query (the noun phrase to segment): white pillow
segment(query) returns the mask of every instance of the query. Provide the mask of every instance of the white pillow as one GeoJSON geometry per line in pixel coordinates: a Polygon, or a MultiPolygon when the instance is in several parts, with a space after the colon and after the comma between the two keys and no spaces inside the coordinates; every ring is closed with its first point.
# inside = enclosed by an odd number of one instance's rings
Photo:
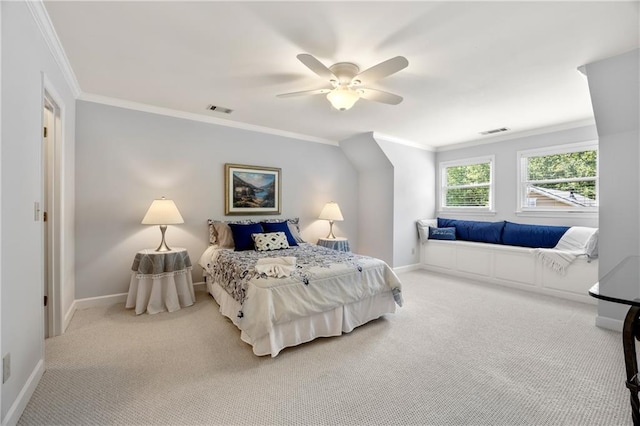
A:
{"type": "Polygon", "coordinates": [[[417,229],[418,229],[419,237],[421,243],[426,243],[428,239],[429,233],[429,227],[437,228],[437,219],[421,219],[416,221],[417,229]]]}
{"type": "Polygon", "coordinates": [[[598,247],[599,229],[596,229],[585,245],[585,251],[588,257],[591,258],[597,258],[598,256],[598,247]]]}
{"type": "Polygon", "coordinates": [[[251,235],[254,241],[254,246],[257,251],[264,251],[277,250],[286,248],[290,248],[287,239],[287,238],[284,232],[274,232],[270,233],[255,233],[251,235]]]}

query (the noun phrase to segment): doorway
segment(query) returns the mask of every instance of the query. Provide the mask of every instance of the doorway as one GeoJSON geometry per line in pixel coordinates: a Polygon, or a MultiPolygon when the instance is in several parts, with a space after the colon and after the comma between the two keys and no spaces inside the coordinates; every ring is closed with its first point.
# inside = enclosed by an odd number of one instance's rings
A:
{"type": "Polygon", "coordinates": [[[44,338],[61,334],[59,305],[60,273],[60,223],[59,219],[60,205],[60,147],[62,126],[60,108],[51,95],[45,89],[43,103],[42,152],[42,174],[43,178],[41,216],[42,223],[43,259],[43,302],[44,338]]]}

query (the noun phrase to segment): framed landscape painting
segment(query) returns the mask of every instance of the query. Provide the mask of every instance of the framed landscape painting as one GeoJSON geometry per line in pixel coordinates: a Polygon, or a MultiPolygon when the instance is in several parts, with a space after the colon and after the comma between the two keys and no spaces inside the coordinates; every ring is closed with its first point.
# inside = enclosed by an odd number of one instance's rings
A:
{"type": "Polygon", "coordinates": [[[225,164],[225,215],[280,214],[281,186],[280,178],[281,169],[277,168],[232,164],[225,164]]]}

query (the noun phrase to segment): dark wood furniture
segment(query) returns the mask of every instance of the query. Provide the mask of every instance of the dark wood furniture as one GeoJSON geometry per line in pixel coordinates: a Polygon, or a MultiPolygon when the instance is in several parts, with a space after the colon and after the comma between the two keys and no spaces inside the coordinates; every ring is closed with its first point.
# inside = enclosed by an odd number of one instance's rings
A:
{"type": "Polygon", "coordinates": [[[640,388],[640,381],[638,375],[638,367],[635,340],[640,338],[640,256],[629,256],[622,261],[589,290],[589,294],[598,299],[630,306],[623,324],[622,338],[627,379],[625,383],[630,392],[630,398],[632,413],[633,426],[640,426],[640,401],[638,395],[640,388]]]}

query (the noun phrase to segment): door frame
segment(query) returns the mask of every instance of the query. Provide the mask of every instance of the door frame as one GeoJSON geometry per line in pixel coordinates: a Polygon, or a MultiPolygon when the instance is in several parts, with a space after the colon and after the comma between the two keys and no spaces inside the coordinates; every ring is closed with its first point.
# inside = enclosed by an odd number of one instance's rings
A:
{"type": "MultiPolygon", "coordinates": [[[[43,332],[43,336],[53,337],[63,333],[62,293],[64,236],[62,232],[63,224],[62,182],[63,156],[64,105],[55,88],[44,73],[42,73],[42,121],[40,131],[42,136],[41,143],[41,167],[42,173],[41,188],[42,212],[46,211],[48,216],[47,227],[42,221],[42,262],[42,288],[44,297],[44,287],[45,277],[47,277],[48,315],[47,321],[43,318],[43,332]],[[54,122],[48,131],[48,136],[50,147],[50,155],[46,155],[47,151],[44,145],[44,137],[43,133],[45,109],[48,105],[53,107],[52,117],[54,122]],[[48,179],[43,175],[49,167],[49,174],[48,179]],[[48,264],[48,273],[45,274],[44,266],[48,264]],[[48,239],[44,235],[46,229],[48,233],[48,239]],[[49,188],[45,185],[49,178],[49,188]],[[45,323],[49,330],[44,330],[45,323]],[[44,256],[48,257],[46,263],[44,256]],[[48,246],[44,247],[47,240],[48,246]]],[[[42,213],[40,219],[43,219],[42,213]]]]}

